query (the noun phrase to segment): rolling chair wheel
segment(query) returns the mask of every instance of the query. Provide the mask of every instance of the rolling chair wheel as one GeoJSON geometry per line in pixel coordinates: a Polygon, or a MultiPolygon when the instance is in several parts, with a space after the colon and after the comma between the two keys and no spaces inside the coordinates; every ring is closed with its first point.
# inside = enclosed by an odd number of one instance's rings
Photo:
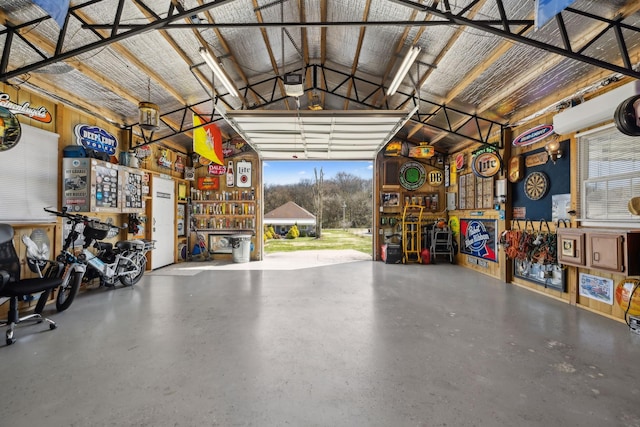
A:
{"type": "Polygon", "coordinates": [[[53,323],[49,324],[50,331],[51,330],[56,329],[57,327],[57,325],[53,323]]]}
{"type": "Polygon", "coordinates": [[[14,343],[15,343],[16,339],[13,337],[13,333],[11,331],[7,331],[6,336],[6,345],[8,346],[14,343]]]}

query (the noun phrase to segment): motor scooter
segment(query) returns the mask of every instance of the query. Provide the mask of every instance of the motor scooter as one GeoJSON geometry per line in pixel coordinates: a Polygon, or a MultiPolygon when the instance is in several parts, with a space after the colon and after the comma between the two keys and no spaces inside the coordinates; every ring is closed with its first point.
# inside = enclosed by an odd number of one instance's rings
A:
{"type": "Polygon", "coordinates": [[[118,241],[114,244],[100,240],[112,238],[122,229],[128,228],[128,224],[118,227],[111,224],[93,220],[85,223],[83,234],[85,241],[83,247],[83,252],[89,268],[85,274],[85,280],[89,281],[95,279],[100,279],[100,286],[111,287],[115,286],[118,281],[126,286],[132,286],[140,281],[146,269],[147,260],[146,253],[155,248],[155,240],[138,239],[118,241]],[[88,247],[93,247],[95,251],[89,251],[88,247]]]}
{"type": "MultiPolygon", "coordinates": [[[[71,264],[78,263],[85,267],[83,271],[83,280],[88,281],[99,277],[101,286],[113,287],[119,281],[126,286],[131,286],[137,283],[142,277],[146,268],[146,253],[155,248],[155,240],[130,240],[118,241],[115,245],[100,240],[115,237],[120,230],[128,227],[126,223],[119,227],[81,214],[73,214],[64,209],[60,212],[44,208],[46,211],[67,219],[71,225],[71,229],[64,242],[62,251],[57,260],[71,264]],[[83,238],[82,249],[75,248],[81,234],[83,238]],[[95,253],[88,249],[91,247],[95,248],[95,253]]],[[[74,282],[60,291],[56,302],[59,311],[66,309],[77,293],[78,289],[74,282]]]]}

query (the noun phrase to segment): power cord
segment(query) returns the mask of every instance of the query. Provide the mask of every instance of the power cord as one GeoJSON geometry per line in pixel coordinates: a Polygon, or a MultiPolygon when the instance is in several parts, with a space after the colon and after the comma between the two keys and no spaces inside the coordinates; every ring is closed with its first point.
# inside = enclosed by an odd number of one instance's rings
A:
{"type": "Polygon", "coordinates": [[[635,281],[635,285],[632,291],[629,296],[628,303],[627,307],[624,314],[624,318],[625,322],[629,328],[630,329],[631,329],[631,325],[628,319],[628,313],[630,310],[632,303],[634,294],[640,285],[640,281],[635,281]]]}

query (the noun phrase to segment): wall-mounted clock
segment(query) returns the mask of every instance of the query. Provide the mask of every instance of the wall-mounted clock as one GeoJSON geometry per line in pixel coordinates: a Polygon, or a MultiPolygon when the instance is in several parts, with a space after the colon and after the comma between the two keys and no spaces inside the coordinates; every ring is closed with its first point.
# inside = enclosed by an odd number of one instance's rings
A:
{"type": "Polygon", "coordinates": [[[531,172],[526,178],[524,182],[524,187],[525,193],[528,198],[532,200],[538,200],[542,198],[547,193],[549,186],[549,181],[548,177],[545,173],[541,172],[531,172]]]}

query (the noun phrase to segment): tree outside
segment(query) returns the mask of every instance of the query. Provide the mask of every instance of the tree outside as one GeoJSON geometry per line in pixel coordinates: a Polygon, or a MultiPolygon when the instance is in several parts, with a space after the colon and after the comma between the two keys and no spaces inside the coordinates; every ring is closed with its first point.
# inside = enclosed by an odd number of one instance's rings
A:
{"type": "MultiPolygon", "coordinates": [[[[372,228],[372,180],[358,177],[347,172],[339,172],[333,179],[322,179],[322,209],[321,216],[323,229],[343,228],[343,205],[346,204],[344,215],[349,228],[372,228]]],[[[302,179],[298,184],[280,185],[264,185],[265,212],[269,212],[291,200],[318,217],[317,204],[315,197],[317,190],[316,186],[317,182],[307,179],[302,179]]]]}

